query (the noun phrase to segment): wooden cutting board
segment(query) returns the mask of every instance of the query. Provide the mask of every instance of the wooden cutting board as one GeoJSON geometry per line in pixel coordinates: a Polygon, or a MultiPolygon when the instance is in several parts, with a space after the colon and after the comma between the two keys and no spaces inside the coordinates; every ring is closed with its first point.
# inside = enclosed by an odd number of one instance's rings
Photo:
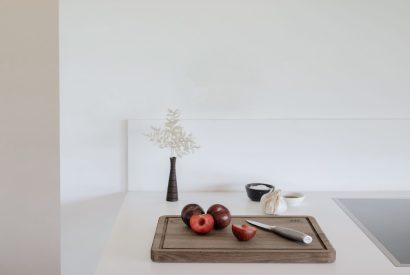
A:
{"type": "Polygon", "coordinates": [[[231,223],[238,224],[245,224],[246,219],[258,221],[262,223],[286,227],[301,231],[312,236],[314,240],[309,245],[289,240],[270,232],[258,229],[255,237],[249,241],[245,242],[238,241],[231,232],[231,225],[222,230],[214,230],[205,235],[199,235],[191,231],[183,222],[180,216],[163,216],[159,218],[156,231],[151,249],[151,257],[154,262],[249,262],[304,263],[330,263],[335,261],[336,253],[334,249],[314,218],[310,216],[233,216],[231,223]]]}

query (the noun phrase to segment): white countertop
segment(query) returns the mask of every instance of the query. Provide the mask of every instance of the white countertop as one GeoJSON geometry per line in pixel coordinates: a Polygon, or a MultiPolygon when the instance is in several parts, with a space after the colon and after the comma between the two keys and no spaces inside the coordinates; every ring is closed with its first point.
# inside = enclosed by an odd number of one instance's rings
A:
{"type": "Polygon", "coordinates": [[[199,192],[179,193],[179,202],[165,202],[165,193],[157,192],[129,192],[125,199],[112,232],[111,236],[106,245],[95,275],[162,274],[193,274],[197,275],[206,274],[250,274],[256,272],[263,274],[369,274],[409,274],[410,267],[395,267],[385,256],[338,206],[332,198],[371,198],[410,197],[410,191],[404,192],[305,192],[306,198],[301,207],[289,208],[283,215],[310,215],[314,216],[336,250],[336,262],[329,264],[303,264],[245,263],[241,264],[229,263],[156,263],[151,261],[150,250],[158,218],[162,215],[179,214],[184,205],[191,203],[197,203],[205,209],[215,203],[220,203],[228,207],[233,215],[247,214],[252,215],[262,214],[258,203],[250,201],[247,197],[245,192],[199,192]]]}

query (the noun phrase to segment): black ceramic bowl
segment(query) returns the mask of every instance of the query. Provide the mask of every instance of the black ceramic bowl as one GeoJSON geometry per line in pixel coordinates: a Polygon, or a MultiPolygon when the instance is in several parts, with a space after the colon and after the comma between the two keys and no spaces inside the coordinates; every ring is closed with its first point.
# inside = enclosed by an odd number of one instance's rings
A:
{"type": "Polygon", "coordinates": [[[270,185],[271,184],[259,183],[250,183],[245,186],[248,197],[253,201],[260,201],[261,197],[265,194],[272,190],[274,190],[274,186],[270,185]],[[253,189],[250,187],[254,186],[258,186],[256,185],[263,185],[268,187],[271,189],[261,190],[253,189]]]}

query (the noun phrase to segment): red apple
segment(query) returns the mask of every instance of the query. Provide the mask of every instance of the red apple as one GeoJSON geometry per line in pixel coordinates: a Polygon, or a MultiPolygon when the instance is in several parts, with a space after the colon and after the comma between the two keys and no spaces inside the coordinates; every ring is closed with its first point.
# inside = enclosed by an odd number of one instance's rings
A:
{"type": "Polygon", "coordinates": [[[193,231],[199,234],[205,234],[211,231],[214,227],[214,220],[212,216],[208,214],[195,215],[194,213],[190,219],[190,226],[193,231]]]}
{"type": "Polygon", "coordinates": [[[184,223],[189,227],[190,227],[190,219],[194,214],[198,215],[206,213],[204,211],[199,205],[195,204],[188,204],[182,209],[181,213],[181,217],[184,223]]]}
{"type": "Polygon", "coordinates": [[[213,216],[215,223],[215,229],[222,229],[226,227],[230,224],[231,218],[231,216],[229,210],[224,206],[220,204],[214,204],[207,210],[207,214],[209,214],[213,216]]]}
{"type": "Polygon", "coordinates": [[[241,241],[247,241],[253,238],[256,234],[256,228],[252,226],[250,226],[246,224],[240,225],[232,224],[232,231],[236,238],[241,241]]]}

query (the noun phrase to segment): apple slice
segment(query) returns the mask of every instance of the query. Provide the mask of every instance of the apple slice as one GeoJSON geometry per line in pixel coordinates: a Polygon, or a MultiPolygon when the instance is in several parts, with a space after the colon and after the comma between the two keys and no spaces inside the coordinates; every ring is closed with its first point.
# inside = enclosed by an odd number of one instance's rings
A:
{"type": "Polygon", "coordinates": [[[247,241],[253,238],[256,234],[256,228],[247,224],[240,225],[232,224],[232,231],[236,238],[241,241],[247,241]]]}
{"type": "Polygon", "coordinates": [[[205,234],[211,231],[214,227],[214,220],[211,214],[205,214],[197,215],[195,214],[191,216],[190,221],[190,228],[195,232],[199,234],[205,234]]]}

